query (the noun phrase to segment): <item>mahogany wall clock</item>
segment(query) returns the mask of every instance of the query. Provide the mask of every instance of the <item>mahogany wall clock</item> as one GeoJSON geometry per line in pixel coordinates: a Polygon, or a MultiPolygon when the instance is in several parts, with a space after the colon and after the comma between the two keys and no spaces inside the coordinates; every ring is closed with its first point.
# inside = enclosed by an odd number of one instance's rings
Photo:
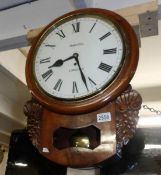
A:
{"type": "MultiPolygon", "coordinates": [[[[28,57],[26,65],[26,76],[28,86],[35,100],[42,105],[43,112],[40,124],[41,128],[39,135],[39,141],[41,142],[38,147],[42,149],[46,148],[52,152],[56,149],[55,153],[55,157],[59,157],[59,152],[62,158],[68,154],[63,151],[68,149],[53,141],[58,135],[60,143],[64,142],[60,139],[62,136],[61,132],[65,132],[68,128],[70,133],[74,133],[78,131],[83,132],[80,128],[92,133],[96,132],[99,140],[88,152],[91,156],[93,151],[98,157],[98,150],[103,150],[101,159],[97,159],[94,155],[96,162],[92,159],[80,165],[90,165],[106,158],[103,155],[110,148],[104,148],[103,143],[103,135],[108,137],[107,132],[116,135],[115,122],[115,99],[127,89],[129,83],[135,72],[138,60],[138,43],[134,32],[132,28],[125,19],[111,11],[92,8],[94,9],[84,9],[71,12],[60,17],[55,20],[46,27],[37,38],[31,48],[28,57]],[[97,114],[102,113],[110,112],[111,123],[98,122],[97,114]],[[102,145],[102,147],[95,151],[93,149],[99,145],[102,145]]],[[[48,153],[47,157],[59,163],[67,165],[72,165],[66,159],[56,158],[52,155],[48,153]]],[[[72,146],[66,142],[66,145],[70,145],[67,152],[72,152],[73,159],[78,160],[77,156],[71,148],[72,146]]],[[[116,142],[114,141],[112,153],[107,156],[109,156],[116,152],[116,142]]],[[[81,161],[75,161],[74,166],[79,166],[81,161]]],[[[114,136],[112,140],[117,140],[114,136]]],[[[77,136],[73,138],[76,140],[77,136]]],[[[70,134],[66,137],[68,138],[70,134]]]]}

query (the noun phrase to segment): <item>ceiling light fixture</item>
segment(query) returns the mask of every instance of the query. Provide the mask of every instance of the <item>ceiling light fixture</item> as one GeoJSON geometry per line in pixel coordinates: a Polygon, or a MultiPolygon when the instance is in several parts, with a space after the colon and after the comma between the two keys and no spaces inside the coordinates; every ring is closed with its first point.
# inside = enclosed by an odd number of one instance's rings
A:
{"type": "Polygon", "coordinates": [[[19,162],[15,162],[14,166],[15,165],[16,166],[23,167],[27,167],[29,165],[27,163],[19,162]]]}
{"type": "Polygon", "coordinates": [[[161,145],[153,144],[145,144],[144,150],[145,149],[161,149],[161,145]]]}

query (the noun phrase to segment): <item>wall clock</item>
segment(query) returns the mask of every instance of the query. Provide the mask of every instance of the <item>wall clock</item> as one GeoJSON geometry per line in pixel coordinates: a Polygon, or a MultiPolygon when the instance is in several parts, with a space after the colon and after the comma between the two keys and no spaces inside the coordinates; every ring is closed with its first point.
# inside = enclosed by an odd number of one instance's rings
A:
{"type": "MultiPolygon", "coordinates": [[[[115,126],[116,120],[116,104],[115,100],[128,88],[129,83],[135,72],[138,60],[138,45],[136,36],[132,28],[125,19],[111,11],[92,8],[94,9],[83,9],[68,13],[58,18],[48,25],[40,34],[34,42],[29,53],[26,65],[26,73],[27,83],[33,97],[43,108],[43,112],[38,120],[40,125],[41,131],[36,131],[36,144],[45,156],[52,160],[65,165],[80,166],[95,164],[117,152],[116,151],[116,130],[115,126]],[[77,147],[85,144],[76,145],[76,141],[82,142],[83,139],[86,139],[89,146],[92,139],[96,139],[94,144],[86,148],[82,148],[84,152],[79,150],[79,154],[73,150],[73,144],[77,147]],[[89,155],[94,155],[94,159],[82,162],[79,158],[88,152],[89,155]],[[112,136],[113,135],[110,148],[104,143],[103,138],[112,136]],[[70,161],[66,158],[61,158],[70,153],[75,162],[70,161]],[[70,133],[66,135],[68,141],[64,142],[63,133],[70,133]],[[85,134],[83,133],[92,133],[91,135],[85,134]],[[101,153],[99,158],[99,149],[101,153]],[[46,149],[49,154],[46,154],[46,149]],[[105,154],[106,151],[110,154],[105,154]],[[95,132],[95,138],[93,138],[95,132]]],[[[30,118],[37,116],[30,113],[30,118]]],[[[30,131],[34,129],[31,126],[30,131]]],[[[33,131],[31,135],[34,137],[33,131]]]]}

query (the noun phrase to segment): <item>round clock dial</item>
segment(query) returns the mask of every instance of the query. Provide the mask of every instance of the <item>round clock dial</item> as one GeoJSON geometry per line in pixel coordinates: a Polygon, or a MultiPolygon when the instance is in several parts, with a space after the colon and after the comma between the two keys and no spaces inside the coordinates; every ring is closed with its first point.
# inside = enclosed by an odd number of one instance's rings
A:
{"type": "Polygon", "coordinates": [[[71,100],[81,99],[87,97],[89,97],[103,89],[111,82],[118,73],[121,67],[124,51],[124,46],[121,34],[113,23],[107,19],[101,18],[95,15],[78,15],[75,17],[66,18],[50,27],[42,37],[40,41],[34,57],[34,63],[33,65],[35,78],[38,84],[43,91],[51,96],[62,99],[71,100]]]}
{"type": "Polygon", "coordinates": [[[70,114],[77,114],[86,113],[102,107],[122,93],[127,87],[136,70],[139,52],[137,39],[133,30],[127,21],[115,13],[107,10],[90,8],[92,9],[83,9],[71,12],[56,19],[47,26],[45,28],[34,41],[29,53],[26,65],[26,77],[28,86],[34,98],[36,98],[40,103],[54,111],[59,113],[70,114]]]}

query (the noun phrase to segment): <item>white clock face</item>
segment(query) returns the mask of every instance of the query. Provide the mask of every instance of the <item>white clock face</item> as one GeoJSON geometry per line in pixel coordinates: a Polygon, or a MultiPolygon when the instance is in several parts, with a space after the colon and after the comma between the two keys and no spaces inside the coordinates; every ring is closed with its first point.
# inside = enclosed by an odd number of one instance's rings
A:
{"type": "Polygon", "coordinates": [[[80,99],[91,96],[96,94],[102,90],[111,83],[118,73],[122,64],[123,58],[124,48],[122,38],[118,30],[113,23],[107,20],[104,20],[95,16],[87,16],[80,15],[59,22],[51,27],[44,35],[41,39],[39,45],[38,49],[36,51],[34,61],[34,75],[39,87],[47,94],[54,97],[66,100],[75,100],[80,99]]]}

